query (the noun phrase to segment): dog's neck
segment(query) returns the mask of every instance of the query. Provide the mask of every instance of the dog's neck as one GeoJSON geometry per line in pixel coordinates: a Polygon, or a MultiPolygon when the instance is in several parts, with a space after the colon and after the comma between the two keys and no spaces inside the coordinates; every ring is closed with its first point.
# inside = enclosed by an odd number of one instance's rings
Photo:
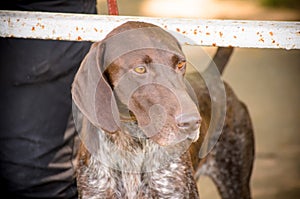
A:
{"type": "Polygon", "coordinates": [[[135,121],[131,121],[129,122],[122,122],[122,131],[119,131],[113,134],[110,134],[103,131],[99,131],[99,146],[100,148],[95,155],[97,159],[101,162],[106,166],[118,170],[124,170],[128,172],[147,172],[156,170],[164,167],[173,159],[179,158],[182,154],[178,151],[184,151],[179,149],[179,147],[186,147],[185,142],[177,145],[165,147],[159,145],[150,139],[145,136],[143,132],[135,121]]]}
{"type": "Polygon", "coordinates": [[[121,124],[124,126],[123,130],[112,134],[100,130],[98,131],[99,139],[99,150],[95,153],[91,155],[87,167],[82,167],[80,171],[83,175],[78,179],[81,186],[86,188],[82,194],[89,198],[97,198],[102,195],[108,198],[145,198],[150,196],[153,198],[168,198],[176,196],[176,198],[183,198],[190,196],[189,198],[197,198],[197,189],[193,177],[193,171],[189,153],[186,151],[179,153],[181,146],[177,146],[163,147],[155,143],[151,139],[133,136],[133,132],[142,133],[135,121],[121,124]]]}

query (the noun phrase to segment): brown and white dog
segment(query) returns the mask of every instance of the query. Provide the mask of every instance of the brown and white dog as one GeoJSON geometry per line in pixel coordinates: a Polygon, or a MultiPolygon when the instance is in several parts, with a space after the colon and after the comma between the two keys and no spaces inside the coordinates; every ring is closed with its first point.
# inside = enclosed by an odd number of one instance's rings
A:
{"type": "Polygon", "coordinates": [[[198,73],[189,74],[185,79],[187,62],[179,44],[173,36],[155,25],[141,22],[127,22],[114,29],[102,41],[94,43],[82,63],[73,83],[72,90],[74,119],[82,142],[78,155],[77,181],[80,198],[199,198],[196,181],[202,174],[211,176],[218,188],[223,198],[238,199],[251,198],[249,184],[254,156],[254,145],[253,132],[249,115],[246,108],[237,98],[229,87],[225,84],[227,100],[227,109],[223,132],[220,137],[215,138],[216,144],[213,150],[204,158],[199,158],[199,153],[211,120],[212,103],[209,91],[204,81],[198,73]]]}

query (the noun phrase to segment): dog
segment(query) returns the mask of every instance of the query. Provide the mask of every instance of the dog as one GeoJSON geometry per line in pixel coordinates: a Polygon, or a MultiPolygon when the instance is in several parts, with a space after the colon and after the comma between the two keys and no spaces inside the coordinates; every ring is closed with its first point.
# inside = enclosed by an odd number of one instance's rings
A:
{"type": "Polygon", "coordinates": [[[211,120],[212,103],[209,91],[200,75],[196,73],[187,75],[187,61],[177,40],[169,33],[157,26],[149,23],[130,21],[119,26],[113,30],[101,41],[94,43],[82,63],[75,77],[72,87],[73,111],[76,126],[82,141],[78,152],[77,183],[80,198],[199,198],[197,186],[197,181],[201,175],[208,175],[215,181],[222,198],[251,198],[249,185],[254,155],[254,142],[252,125],[246,106],[238,100],[229,86],[225,84],[227,100],[227,109],[223,131],[214,148],[204,157],[200,157],[199,153],[204,142],[211,120]]]}

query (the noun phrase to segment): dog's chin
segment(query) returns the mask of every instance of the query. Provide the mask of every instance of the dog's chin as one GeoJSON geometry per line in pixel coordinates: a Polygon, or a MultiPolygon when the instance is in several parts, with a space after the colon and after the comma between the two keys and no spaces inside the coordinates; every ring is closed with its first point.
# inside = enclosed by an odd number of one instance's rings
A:
{"type": "Polygon", "coordinates": [[[195,142],[198,140],[200,132],[199,129],[196,130],[191,133],[187,134],[184,132],[179,131],[175,133],[171,133],[168,135],[166,135],[162,133],[158,133],[150,138],[150,139],[156,143],[161,146],[171,146],[179,144],[185,142],[191,142],[189,143],[195,142]]]}
{"type": "Polygon", "coordinates": [[[187,139],[189,139],[193,142],[195,142],[199,139],[200,135],[200,128],[194,131],[188,135],[187,139]]]}
{"type": "Polygon", "coordinates": [[[152,140],[159,145],[164,147],[169,146],[175,145],[175,144],[179,143],[178,140],[172,139],[166,137],[162,137],[156,138],[156,136],[152,137],[151,140],[152,140]]]}

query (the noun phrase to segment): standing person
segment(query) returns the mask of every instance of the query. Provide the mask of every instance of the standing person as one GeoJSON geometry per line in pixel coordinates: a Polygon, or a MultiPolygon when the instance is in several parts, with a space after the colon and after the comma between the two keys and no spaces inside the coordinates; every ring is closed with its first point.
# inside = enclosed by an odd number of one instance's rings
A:
{"type": "MultiPolygon", "coordinates": [[[[76,144],[78,140],[71,115],[71,96],[70,91],[73,78],[82,60],[90,48],[91,42],[78,42],[22,39],[0,38],[0,114],[1,118],[0,127],[0,187],[2,195],[8,194],[8,198],[65,198],[77,198],[74,164],[76,150],[76,144]]],[[[13,0],[0,3],[0,10],[42,11],[53,12],[96,14],[96,0],[13,0]]]]}

